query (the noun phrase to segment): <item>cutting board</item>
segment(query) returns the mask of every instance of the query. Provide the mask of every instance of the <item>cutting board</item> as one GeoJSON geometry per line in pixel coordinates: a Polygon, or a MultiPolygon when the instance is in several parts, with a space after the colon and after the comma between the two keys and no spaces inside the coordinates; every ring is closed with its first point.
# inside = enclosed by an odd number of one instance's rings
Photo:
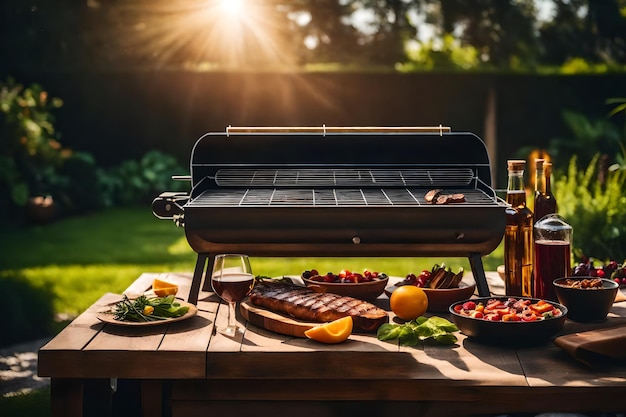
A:
{"type": "Polygon", "coordinates": [[[262,308],[256,307],[246,300],[240,303],[240,310],[243,317],[251,323],[259,327],[278,333],[286,335],[305,338],[304,332],[313,327],[320,325],[322,323],[300,321],[262,308]]]}

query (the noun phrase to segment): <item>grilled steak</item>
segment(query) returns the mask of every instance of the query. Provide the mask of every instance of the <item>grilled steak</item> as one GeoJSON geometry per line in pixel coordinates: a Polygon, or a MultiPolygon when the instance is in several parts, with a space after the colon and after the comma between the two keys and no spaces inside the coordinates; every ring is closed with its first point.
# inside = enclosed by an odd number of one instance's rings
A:
{"type": "Polygon", "coordinates": [[[435,201],[442,191],[441,189],[432,189],[425,194],[424,199],[426,203],[431,204],[435,201]]]}
{"type": "Polygon", "coordinates": [[[438,195],[434,203],[437,204],[443,204],[460,203],[465,201],[465,197],[463,193],[459,193],[455,194],[448,194],[444,195],[442,194],[438,195]]]}
{"type": "Polygon", "coordinates": [[[294,318],[305,321],[320,322],[320,323],[332,321],[347,316],[352,316],[353,324],[356,329],[368,332],[376,331],[381,324],[388,322],[388,315],[386,311],[368,302],[345,296],[329,293],[318,293],[309,288],[287,283],[262,281],[256,283],[249,296],[250,301],[255,305],[277,312],[286,314],[294,318]]]}

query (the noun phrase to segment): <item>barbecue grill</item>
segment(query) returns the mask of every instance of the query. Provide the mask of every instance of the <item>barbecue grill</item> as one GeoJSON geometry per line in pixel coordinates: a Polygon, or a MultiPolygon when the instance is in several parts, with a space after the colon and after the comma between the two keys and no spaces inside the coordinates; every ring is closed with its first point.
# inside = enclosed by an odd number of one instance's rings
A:
{"type": "Polygon", "coordinates": [[[362,256],[401,257],[420,256],[468,257],[480,296],[490,295],[481,258],[499,245],[505,230],[505,203],[497,197],[491,185],[491,168],[488,152],[482,140],[472,133],[452,132],[448,127],[418,128],[229,128],[224,132],[205,134],[196,141],[191,156],[190,194],[165,192],[153,201],[153,212],[158,218],[171,219],[184,228],[189,245],[198,255],[188,302],[196,303],[201,284],[207,272],[211,273],[215,255],[221,253],[246,253],[253,256],[362,256]],[[465,195],[465,202],[440,205],[426,203],[423,196],[434,188],[465,195]]]}

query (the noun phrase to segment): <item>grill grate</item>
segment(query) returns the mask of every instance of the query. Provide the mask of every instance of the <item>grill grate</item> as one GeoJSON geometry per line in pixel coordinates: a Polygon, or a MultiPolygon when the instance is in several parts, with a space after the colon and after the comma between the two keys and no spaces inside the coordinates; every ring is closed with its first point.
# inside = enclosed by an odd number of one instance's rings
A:
{"type": "MultiPolygon", "coordinates": [[[[349,189],[284,189],[253,188],[249,189],[207,189],[195,199],[188,203],[189,207],[205,207],[244,206],[248,207],[259,206],[398,206],[414,206],[427,205],[424,201],[424,195],[429,190],[411,188],[349,189]]],[[[472,205],[495,205],[494,198],[477,189],[446,189],[446,193],[464,193],[466,200],[463,206],[472,205]]]]}
{"type": "Polygon", "coordinates": [[[259,169],[219,169],[215,176],[216,185],[228,187],[358,187],[430,187],[434,186],[441,187],[468,186],[475,177],[473,170],[469,168],[458,168],[434,169],[421,168],[404,170],[392,169],[259,169]]]}

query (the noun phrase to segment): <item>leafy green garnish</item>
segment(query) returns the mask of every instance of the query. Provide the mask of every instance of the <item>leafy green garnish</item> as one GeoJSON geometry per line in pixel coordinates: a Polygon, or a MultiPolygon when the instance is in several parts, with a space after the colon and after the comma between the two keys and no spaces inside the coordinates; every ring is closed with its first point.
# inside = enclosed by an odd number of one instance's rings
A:
{"type": "Polygon", "coordinates": [[[268,281],[273,282],[288,283],[292,284],[294,283],[292,279],[284,276],[280,278],[274,278],[266,276],[258,275],[255,278],[255,282],[259,282],[268,281]]]}
{"type": "Polygon", "coordinates": [[[427,317],[421,316],[414,320],[401,324],[393,324],[387,323],[380,326],[377,332],[377,336],[379,340],[384,341],[397,339],[402,346],[415,346],[421,341],[432,339],[438,344],[449,345],[456,343],[457,338],[453,333],[459,331],[456,325],[446,319],[437,316],[427,317]]]}
{"type": "Polygon", "coordinates": [[[148,298],[143,295],[131,301],[125,294],[122,300],[115,304],[113,311],[114,319],[122,321],[145,322],[150,321],[165,320],[169,318],[173,318],[182,316],[188,312],[189,306],[183,306],[178,302],[176,302],[174,295],[169,295],[165,297],[158,297],[148,298]],[[146,312],[146,305],[154,308],[148,315],[146,312]]]}

